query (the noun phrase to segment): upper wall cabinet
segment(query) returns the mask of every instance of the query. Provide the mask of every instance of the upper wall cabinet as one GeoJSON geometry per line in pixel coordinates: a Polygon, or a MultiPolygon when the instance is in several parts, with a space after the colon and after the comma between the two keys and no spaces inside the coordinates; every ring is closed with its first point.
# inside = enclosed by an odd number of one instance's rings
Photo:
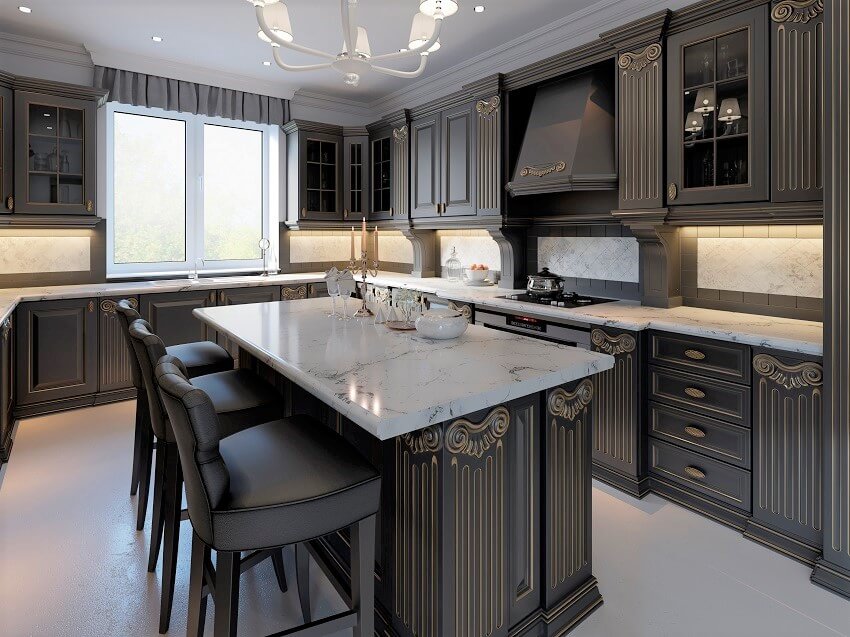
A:
{"type": "Polygon", "coordinates": [[[394,212],[392,192],[394,184],[392,179],[393,171],[392,132],[390,128],[386,128],[372,135],[370,139],[370,159],[369,180],[370,202],[370,219],[376,220],[393,218],[394,212]]]}
{"type": "Polygon", "coordinates": [[[339,221],[343,219],[343,137],[341,127],[296,120],[292,120],[283,127],[287,137],[287,169],[288,205],[290,221],[339,221]]]}
{"type": "Polygon", "coordinates": [[[11,212],[14,206],[13,187],[13,173],[12,169],[13,161],[12,153],[13,145],[13,95],[11,87],[11,77],[0,74],[0,214],[11,212]]]}
{"type": "Polygon", "coordinates": [[[672,204],[701,204],[768,200],[768,132],[772,113],[767,109],[768,69],[767,7],[761,6],[671,36],[668,41],[668,200],[672,204]]]}
{"type": "Polygon", "coordinates": [[[369,142],[368,133],[364,130],[353,132],[346,131],[344,136],[343,149],[344,164],[343,175],[343,220],[360,219],[364,216],[368,216],[370,191],[369,186],[369,142]]]}
{"type": "Polygon", "coordinates": [[[15,187],[14,212],[19,213],[82,215],[95,213],[96,181],[96,102],[59,95],[21,90],[15,90],[15,187]]]}
{"type": "Polygon", "coordinates": [[[775,4],[771,12],[771,100],[772,122],[771,152],[772,172],[772,200],[782,202],[823,200],[823,4],[815,0],[809,0],[796,6],[786,2],[775,4]]]}

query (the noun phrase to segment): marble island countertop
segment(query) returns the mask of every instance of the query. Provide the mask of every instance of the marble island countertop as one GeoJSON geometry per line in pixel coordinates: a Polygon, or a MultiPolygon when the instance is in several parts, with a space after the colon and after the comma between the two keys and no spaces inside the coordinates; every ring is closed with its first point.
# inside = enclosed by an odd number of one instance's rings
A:
{"type": "Polygon", "coordinates": [[[440,341],[427,339],[414,332],[396,332],[367,320],[342,321],[328,317],[328,299],[310,299],[301,301],[213,307],[194,310],[196,316],[258,358],[378,438],[384,440],[573,381],[612,368],[615,360],[611,356],[473,325],[458,339],[440,341]]]}
{"type": "MultiPolygon", "coordinates": [[[[370,277],[368,282],[384,286],[408,288],[430,293],[446,299],[471,303],[507,311],[526,312],[598,325],[638,331],[646,329],[654,329],[736,342],[818,356],[823,354],[823,325],[817,322],[690,307],[666,309],[641,306],[637,303],[622,301],[576,309],[555,308],[498,298],[513,291],[497,287],[475,288],[438,278],[420,278],[398,273],[380,272],[377,277],[370,277]]],[[[323,281],[323,273],[273,275],[268,277],[254,276],[216,277],[202,279],[196,284],[183,279],[160,281],[136,281],[42,287],[0,289],[0,322],[10,315],[19,302],[69,298],[98,297],[240,287],[310,283],[323,281]]]]}

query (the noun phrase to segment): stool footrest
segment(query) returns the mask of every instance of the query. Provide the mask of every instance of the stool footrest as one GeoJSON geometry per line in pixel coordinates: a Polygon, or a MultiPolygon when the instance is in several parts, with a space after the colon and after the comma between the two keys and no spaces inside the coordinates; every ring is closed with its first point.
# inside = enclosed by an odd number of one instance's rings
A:
{"type": "Polygon", "coordinates": [[[268,637],[321,637],[356,626],[357,622],[358,614],[357,610],[350,610],[324,618],[280,632],[269,635],[268,637]]]}

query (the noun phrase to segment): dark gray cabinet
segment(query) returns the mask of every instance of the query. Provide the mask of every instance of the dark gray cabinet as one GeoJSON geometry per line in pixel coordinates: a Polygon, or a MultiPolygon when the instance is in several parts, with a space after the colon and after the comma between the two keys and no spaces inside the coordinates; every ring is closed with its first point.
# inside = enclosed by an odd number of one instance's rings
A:
{"type": "Polygon", "coordinates": [[[822,464],[823,448],[823,366],[820,358],[805,358],[798,355],[767,350],[757,350],[753,358],[753,516],[746,528],[747,535],[810,563],[819,555],[822,544],[823,514],[822,464]]]}
{"type": "Polygon", "coordinates": [[[293,119],[282,128],[287,136],[287,181],[290,221],[339,221],[343,219],[343,132],[340,127],[293,119]]]}
{"type": "MultiPolygon", "coordinates": [[[[217,305],[221,306],[226,305],[234,305],[281,301],[281,289],[277,286],[265,286],[263,287],[233,288],[220,290],[217,295],[218,299],[217,305]]],[[[239,345],[223,334],[217,334],[217,343],[227,350],[237,362],[239,358],[239,345]]]]}
{"type": "Polygon", "coordinates": [[[411,124],[411,216],[415,218],[442,216],[467,216],[476,214],[476,179],[477,173],[476,152],[476,139],[477,123],[474,106],[470,103],[416,119],[411,124]]]}
{"type": "Polygon", "coordinates": [[[13,182],[13,95],[11,85],[11,77],[0,73],[0,214],[10,212],[14,209],[13,182]]]}
{"type": "Polygon", "coordinates": [[[129,389],[133,388],[132,379],[131,356],[133,355],[127,345],[126,339],[121,321],[116,314],[116,307],[118,302],[123,299],[127,299],[134,308],[138,308],[138,298],[134,296],[125,297],[104,298],[98,299],[98,345],[99,349],[98,382],[98,393],[110,392],[129,389]]]}
{"type": "Polygon", "coordinates": [[[388,128],[370,136],[370,168],[369,172],[370,210],[370,219],[374,220],[389,219],[394,216],[393,197],[393,190],[394,184],[392,179],[394,166],[391,136],[391,130],[388,128]]]}
{"type": "Polygon", "coordinates": [[[192,315],[194,309],[216,305],[216,291],[210,290],[191,291],[146,295],[140,296],[140,315],[151,323],[154,331],[167,346],[191,342],[208,340],[215,341],[215,332],[192,315]]]}
{"type": "Polygon", "coordinates": [[[767,109],[768,89],[768,47],[767,6],[759,6],[668,37],[667,112],[668,121],[667,136],[668,204],[703,204],[768,200],[768,135],[772,109],[767,109]]]}
{"type": "Polygon", "coordinates": [[[16,374],[16,405],[27,405],[83,396],[96,393],[98,386],[98,327],[96,301],[90,298],[23,303],[17,308],[15,336],[17,357],[16,374]]]}
{"type": "Polygon", "coordinates": [[[14,336],[12,332],[13,318],[9,317],[0,322],[0,463],[8,460],[12,444],[12,433],[14,422],[12,413],[14,401],[14,336]]]}
{"type": "Polygon", "coordinates": [[[648,490],[646,462],[646,437],[643,425],[641,372],[643,347],[639,333],[617,330],[596,328],[591,331],[591,349],[608,354],[615,358],[615,368],[593,375],[592,380],[594,389],[593,414],[594,423],[592,453],[595,477],[624,490],[637,497],[642,497],[648,490]]]}
{"type": "Polygon", "coordinates": [[[369,150],[370,144],[368,135],[365,129],[350,135],[347,129],[344,136],[343,147],[344,166],[343,173],[343,196],[345,200],[343,206],[343,221],[350,220],[354,221],[370,216],[369,159],[369,150]]]}
{"type": "Polygon", "coordinates": [[[21,90],[15,90],[15,213],[87,215],[95,213],[96,183],[96,102],[53,94],[21,90]]]}

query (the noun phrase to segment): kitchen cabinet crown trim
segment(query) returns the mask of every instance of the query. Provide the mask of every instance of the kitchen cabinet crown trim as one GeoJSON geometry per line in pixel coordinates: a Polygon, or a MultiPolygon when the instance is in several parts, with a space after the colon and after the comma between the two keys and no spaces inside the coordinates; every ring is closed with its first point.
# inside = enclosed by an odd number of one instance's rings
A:
{"type": "Polygon", "coordinates": [[[781,23],[785,22],[800,23],[806,23],[822,14],[824,10],[823,0],[784,0],[775,5],[771,13],[771,18],[774,22],[781,23]]]}

